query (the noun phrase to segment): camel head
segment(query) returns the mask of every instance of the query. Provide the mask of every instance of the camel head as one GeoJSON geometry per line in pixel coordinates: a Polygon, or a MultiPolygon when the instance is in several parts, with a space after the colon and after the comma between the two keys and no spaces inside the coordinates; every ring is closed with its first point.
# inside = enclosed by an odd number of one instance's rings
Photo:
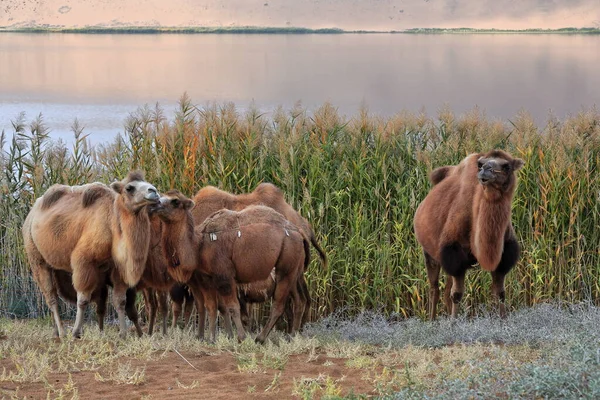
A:
{"type": "Polygon", "coordinates": [[[140,211],[144,207],[151,204],[155,204],[159,202],[160,198],[158,191],[154,186],[144,180],[143,172],[135,171],[131,171],[126,178],[121,181],[114,182],[110,185],[113,190],[119,194],[126,208],[136,213],[140,211]]]}
{"type": "Polygon", "coordinates": [[[193,201],[185,196],[177,190],[170,190],[160,198],[160,200],[158,204],[152,206],[149,210],[152,214],[155,214],[161,218],[164,222],[174,223],[183,221],[192,216],[188,213],[194,205],[193,201]]]}
{"type": "Polygon", "coordinates": [[[509,154],[500,150],[493,150],[477,158],[477,162],[478,172],[477,177],[481,185],[485,188],[493,188],[503,192],[507,192],[513,189],[516,181],[515,172],[521,168],[524,164],[523,160],[518,158],[514,158],[509,154]]]}

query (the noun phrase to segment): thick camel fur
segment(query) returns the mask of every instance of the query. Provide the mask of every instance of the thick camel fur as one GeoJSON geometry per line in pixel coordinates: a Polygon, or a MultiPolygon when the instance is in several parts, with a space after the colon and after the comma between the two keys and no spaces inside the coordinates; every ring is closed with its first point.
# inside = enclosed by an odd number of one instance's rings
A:
{"type": "Polygon", "coordinates": [[[55,324],[55,331],[58,336],[64,336],[64,330],[58,314],[57,289],[51,271],[55,269],[72,273],[72,284],[77,293],[77,313],[73,334],[78,338],[81,333],[84,313],[94,291],[104,284],[104,274],[108,274],[113,285],[113,302],[119,316],[121,336],[126,336],[125,313],[127,288],[137,284],[144,270],[150,243],[150,224],[146,206],[160,200],[155,187],[144,181],[141,172],[131,172],[122,182],[115,182],[109,187],[100,183],[77,186],[54,185],[35,202],[26,219],[22,229],[27,256],[36,282],[40,288],[52,313],[55,324]],[[114,261],[114,268],[110,268],[110,260],[114,261]]]}
{"type": "Polygon", "coordinates": [[[235,323],[240,341],[245,338],[245,331],[241,321],[240,306],[237,296],[237,285],[266,280],[274,268],[276,284],[273,305],[268,322],[256,339],[258,343],[263,343],[272,328],[283,312],[289,296],[293,297],[293,316],[292,333],[299,329],[305,305],[298,292],[298,279],[306,267],[305,262],[308,258],[309,240],[301,230],[279,213],[269,207],[261,206],[250,206],[238,212],[224,209],[215,213],[206,219],[196,230],[199,239],[200,271],[212,278],[212,283],[221,297],[227,313],[231,314],[235,323]]]}
{"type": "MultiPolygon", "coordinates": [[[[215,212],[222,209],[227,209],[235,211],[240,211],[249,206],[254,205],[263,205],[271,208],[278,212],[304,232],[304,235],[309,238],[310,242],[318,252],[323,264],[324,268],[327,268],[327,258],[326,254],[320,246],[316,238],[314,231],[308,221],[299,214],[291,205],[286,202],[282,191],[274,185],[269,183],[262,183],[257,186],[253,192],[245,194],[235,195],[211,186],[204,187],[197,193],[193,199],[196,204],[192,210],[192,214],[196,225],[201,224],[209,216],[215,212]]],[[[305,308],[306,312],[302,319],[302,325],[310,318],[310,297],[305,280],[302,278],[301,282],[302,286],[298,290],[305,302],[305,308]]],[[[271,285],[267,279],[261,286],[266,286],[271,285]]]]}
{"type": "Polygon", "coordinates": [[[511,222],[511,205],[517,181],[515,174],[524,164],[523,160],[515,158],[503,151],[495,150],[486,153],[470,154],[459,165],[441,167],[431,172],[430,179],[434,185],[430,192],[417,209],[414,219],[416,237],[424,250],[430,288],[430,298],[429,315],[432,320],[436,315],[436,306],[439,299],[439,273],[441,268],[452,277],[447,287],[446,296],[446,306],[452,308],[452,317],[458,314],[458,306],[464,292],[464,278],[467,269],[477,263],[485,270],[492,274],[492,292],[499,305],[500,316],[504,317],[506,312],[504,302],[505,295],[504,284],[504,277],[516,263],[519,257],[520,249],[511,222]]]}

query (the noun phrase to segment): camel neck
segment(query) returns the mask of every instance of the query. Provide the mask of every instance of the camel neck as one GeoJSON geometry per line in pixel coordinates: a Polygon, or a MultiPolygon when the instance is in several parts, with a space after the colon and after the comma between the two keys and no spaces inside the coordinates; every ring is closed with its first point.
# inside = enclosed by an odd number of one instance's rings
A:
{"type": "Polygon", "coordinates": [[[172,223],[167,222],[164,224],[163,241],[163,251],[169,267],[173,269],[194,270],[196,267],[196,249],[197,245],[194,234],[192,215],[188,215],[186,220],[172,223]]]}
{"type": "Polygon", "coordinates": [[[471,238],[471,246],[473,253],[484,270],[493,271],[497,268],[501,258],[504,246],[504,239],[511,217],[511,207],[510,196],[507,198],[493,198],[491,202],[489,197],[482,193],[482,196],[476,196],[473,207],[473,226],[471,238]]]}
{"type": "Polygon", "coordinates": [[[131,287],[136,285],[140,279],[144,271],[150,244],[150,221],[147,213],[145,209],[134,212],[129,211],[125,206],[120,196],[115,199],[113,210],[113,223],[116,227],[113,239],[113,257],[118,268],[125,282],[131,287]]]}

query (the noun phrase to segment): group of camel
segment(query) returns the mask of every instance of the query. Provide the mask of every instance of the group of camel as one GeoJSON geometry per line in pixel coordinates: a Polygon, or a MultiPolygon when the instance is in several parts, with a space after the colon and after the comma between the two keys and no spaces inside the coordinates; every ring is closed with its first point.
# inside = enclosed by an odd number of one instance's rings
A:
{"type": "MultiPolygon", "coordinates": [[[[72,335],[79,337],[82,331],[83,316],[90,300],[96,303],[99,326],[102,330],[109,285],[113,292],[113,304],[118,314],[121,337],[127,335],[125,315],[134,323],[138,336],[142,334],[135,305],[136,291],[142,291],[149,309],[148,332],[152,333],[158,308],[163,309],[163,332],[166,331],[166,298],[169,291],[174,302],[174,325],[185,297],[188,306],[193,300],[198,312],[198,337],[204,339],[206,310],[208,314],[210,339],[215,341],[218,311],[222,314],[224,327],[229,336],[233,336],[231,318],[236,327],[238,340],[245,340],[246,328],[242,320],[249,303],[273,300],[268,321],[255,340],[262,344],[279,318],[286,312],[290,334],[296,333],[307,319],[310,301],[305,275],[310,259],[310,244],[314,246],[326,267],[327,255],[320,246],[311,225],[285,200],[282,191],[270,183],[261,183],[252,193],[235,195],[210,186],[202,188],[191,200],[175,189],[162,195],[135,170],[121,181],[106,185],[98,182],[79,186],[52,185],[34,204],[22,228],[26,252],[35,281],[41,290],[54,319],[55,335],[62,337],[65,333],[58,311],[58,296],[77,304],[77,313],[72,335]]],[[[429,316],[434,320],[439,299],[439,275],[442,268],[451,278],[446,285],[445,300],[448,311],[456,318],[464,289],[465,271],[477,263],[493,276],[492,293],[499,302],[500,315],[505,316],[504,295],[504,277],[517,262],[520,251],[510,219],[511,204],[516,184],[515,172],[522,167],[523,162],[498,149],[485,153],[471,154],[456,166],[444,166],[433,171],[430,176],[433,187],[416,211],[414,222],[416,236],[424,251],[430,290],[429,316]]]]}

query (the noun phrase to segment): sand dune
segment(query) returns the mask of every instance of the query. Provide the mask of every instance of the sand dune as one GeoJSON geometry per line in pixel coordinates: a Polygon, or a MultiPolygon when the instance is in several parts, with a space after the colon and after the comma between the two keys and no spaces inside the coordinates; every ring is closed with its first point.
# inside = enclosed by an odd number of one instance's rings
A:
{"type": "Polygon", "coordinates": [[[109,27],[130,26],[204,26],[208,27],[237,26],[328,28],[335,27],[347,30],[398,30],[421,27],[458,27],[512,29],[578,27],[600,27],[600,0],[352,0],[87,0],[1,0],[0,5],[0,26],[11,27],[32,27],[49,26],[68,27],[105,26],[109,27]]]}

